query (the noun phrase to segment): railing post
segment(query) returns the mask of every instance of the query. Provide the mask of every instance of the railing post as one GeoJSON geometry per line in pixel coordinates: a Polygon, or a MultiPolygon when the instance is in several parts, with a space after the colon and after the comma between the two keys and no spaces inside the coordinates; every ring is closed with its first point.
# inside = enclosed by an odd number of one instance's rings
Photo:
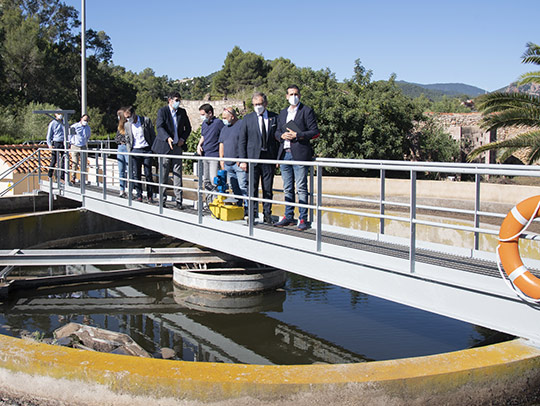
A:
{"type": "Polygon", "coordinates": [[[322,175],[323,169],[321,166],[317,166],[317,189],[316,194],[317,192],[316,219],[316,248],[317,252],[320,252],[322,247],[322,215],[321,211],[322,201],[322,175]]]}
{"type": "Polygon", "coordinates": [[[384,219],[385,211],[385,169],[381,169],[380,172],[380,216],[381,214],[380,223],[380,234],[384,234],[385,232],[385,217],[384,219]]]}
{"type": "Polygon", "coordinates": [[[414,273],[415,271],[416,242],[416,199],[416,177],[417,175],[415,170],[413,169],[410,176],[411,183],[410,196],[410,250],[409,254],[410,268],[410,273],[414,273]]]}
{"type": "Polygon", "coordinates": [[[132,175],[132,165],[133,167],[132,159],[132,155],[127,155],[128,160],[127,171],[128,194],[127,199],[128,197],[128,206],[132,206],[132,194],[133,190],[132,175]]]}
{"type": "Polygon", "coordinates": [[[248,220],[249,236],[253,236],[254,228],[254,205],[259,203],[252,200],[254,196],[254,184],[255,180],[254,173],[254,165],[251,161],[248,164],[248,220]]]}
{"type": "Polygon", "coordinates": [[[158,195],[159,213],[162,214],[163,212],[164,203],[163,188],[161,180],[162,178],[163,168],[163,157],[159,156],[161,157],[158,157],[158,195]]]}
{"type": "MultiPolygon", "coordinates": [[[[41,149],[38,149],[38,184],[41,185],[41,149]]],[[[59,166],[61,166],[60,164],[59,162],[59,166]]]]}
{"type": "MultiPolygon", "coordinates": [[[[308,202],[310,206],[314,206],[314,194],[313,190],[314,184],[314,167],[312,164],[309,168],[309,200],[308,202]]],[[[309,222],[312,224],[314,219],[313,212],[313,208],[310,207],[308,213],[309,218],[309,222]]]]}
{"type": "MultiPolygon", "coordinates": [[[[478,213],[480,210],[480,180],[481,176],[477,173],[475,176],[475,197],[474,220],[474,227],[479,229],[480,221],[480,217],[478,213]]],[[[479,234],[476,230],[474,233],[474,250],[479,250],[479,234]]]]}
{"type": "Polygon", "coordinates": [[[49,182],[49,211],[52,211],[53,209],[53,183],[51,179],[49,182]]]}
{"type": "Polygon", "coordinates": [[[96,167],[95,170],[96,180],[96,184],[99,188],[100,183],[99,180],[99,159],[101,154],[96,151],[95,156],[96,167]]]}
{"type": "Polygon", "coordinates": [[[87,161],[88,157],[86,149],[82,151],[80,151],[80,156],[81,160],[80,165],[80,186],[81,194],[83,197],[83,201],[84,203],[84,198],[86,186],[86,179],[87,161]]]}
{"type": "Polygon", "coordinates": [[[107,190],[107,180],[106,175],[107,177],[107,172],[106,167],[107,169],[106,153],[104,152],[102,152],[103,162],[103,178],[102,176],[103,182],[103,199],[106,200],[107,190]]]}
{"type": "Polygon", "coordinates": [[[197,205],[198,211],[198,220],[199,224],[202,224],[203,220],[203,188],[204,190],[203,181],[203,175],[204,167],[203,163],[199,160],[197,160],[197,167],[198,189],[197,193],[198,201],[197,205]]]}

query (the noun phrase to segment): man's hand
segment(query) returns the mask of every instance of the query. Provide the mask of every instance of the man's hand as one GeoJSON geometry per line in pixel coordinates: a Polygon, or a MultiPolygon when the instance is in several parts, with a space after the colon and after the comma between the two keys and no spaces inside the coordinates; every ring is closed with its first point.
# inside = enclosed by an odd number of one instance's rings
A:
{"type": "Polygon", "coordinates": [[[247,170],[248,166],[246,162],[241,162],[243,163],[239,163],[238,165],[242,171],[243,170],[245,173],[247,170]]]}
{"type": "Polygon", "coordinates": [[[201,156],[203,155],[203,151],[202,146],[203,145],[199,144],[198,143],[197,148],[196,150],[198,155],[201,156]]]}
{"type": "Polygon", "coordinates": [[[297,135],[297,133],[293,131],[289,130],[289,131],[282,134],[281,137],[282,139],[291,141],[292,140],[296,139],[297,135]]]}
{"type": "Polygon", "coordinates": [[[180,147],[182,147],[184,145],[185,141],[183,138],[179,138],[178,144],[176,144],[180,147]]]}
{"type": "Polygon", "coordinates": [[[167,140],[168,143],[171,150],[173,149],[173,140],[170,136],[167,140]]]}

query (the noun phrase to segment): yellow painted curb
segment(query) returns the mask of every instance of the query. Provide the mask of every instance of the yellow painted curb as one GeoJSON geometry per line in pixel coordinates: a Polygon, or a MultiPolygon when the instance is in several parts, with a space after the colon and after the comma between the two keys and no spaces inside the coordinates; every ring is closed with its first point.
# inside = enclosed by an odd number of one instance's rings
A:
{"type": "Polygon", "coordinates": [[[502,384],[505,391],[512,390],[511,385],[524,385],[523,380],[535,385],[540,364],[540,349],[531,346],[521,339],[485,347],[423,357],[355,364],[271,366],[190,362],[140,358],[79,350],[0,335],[0,367],[15,372],[101,384],[116,392],[155,397],[167,397],[213,401],[250,396],[262,399],[269,399],[309,391],[321,391],[355,387],[364,389],[369,388],[402,398],[416,398],[427,393],[431,396],[450,396],[467,386],[475,392],[475,385],[498,387],[502,384]]]}

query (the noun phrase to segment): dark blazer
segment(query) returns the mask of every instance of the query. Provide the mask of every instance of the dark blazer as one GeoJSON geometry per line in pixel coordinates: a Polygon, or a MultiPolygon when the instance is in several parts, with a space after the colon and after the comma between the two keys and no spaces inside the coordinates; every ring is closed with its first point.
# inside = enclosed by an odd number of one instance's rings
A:
{"type": "MultiPolygon", "coordinates": [[[[320,133],[316,121],[316,117],[313,109],[300,103],[295,117],[294,122],[300,129],[295,140],[291,140],[290,149],[294,160],[301,161],[311,161],[313,157],[313,150],[310,141],[311,140],[319,137],[320,133]]],[[[278,154],[278,159],[282,159],[284,154],[284,150],[283,148],[285,140],[281,139],[281,135],[289,130],[285,128],[287,117],[287,108],[279,112],[278,121],[278,127],[276,133],[275,132],[276,139],[280,144],[278,154]]]]}
{"type": "MultiPolygon", "coordinates": [[[[141,116],[137,116],[141,123],[144,133],[144,137],[150,148],[153,144],[156,138],[154,127],[150,119],[146,117],[141,116]]],[[[127,151],[129,152],[132,150],[134,141],[130,123],[126,121],[125,128],[125,136],[127,151]]]]}
{"type": "MultiPolygon", "coordinates": [[[[243,118],[239,132],[238,141],[238,158],[259,159],[261,156],[262,140],[262,136],[259,125],[259,120],[256,113],[252,112],[243,118]]],[[[276,159],[278,149],[278,145],[275,138],[275,134],[277,127],[277,114],[269,111],[268,112],[267,145],[267,153],[265,158],[270,159],[276,159]]]]}
{"type": "MultiPolygon", "coordinates": [[[[156,123],[157,132],[157,136],[152,146],[152,151],[157,154],[165,154],[171,152],[167,139],[170,138],[174,139],[174,122],[168,105],[159,109],[158,111],[156,123]]],[[[182,148],[185,152],[187,149],[187,139],[191,132],[191,125],[186,110],[182,108],[178,108],[176,112],[178,127],[178,137],[183,139],[184,141],[182,148]]]]}

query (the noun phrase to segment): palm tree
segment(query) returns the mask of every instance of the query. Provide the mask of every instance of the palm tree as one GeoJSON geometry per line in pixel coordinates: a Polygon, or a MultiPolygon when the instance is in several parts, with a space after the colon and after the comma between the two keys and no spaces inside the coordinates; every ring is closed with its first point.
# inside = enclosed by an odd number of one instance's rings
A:
{"type": "MultiPolygon", "coordinates": [[[[477,100],[477,107],[483,114],[481,126],[489,130],[495,130],[499,128],[515,126],[529,128],[530,130],[512,138],[487,144],[477,148],[469,153],[468,160],[472,161],[481,153],[488,150],[499,149],[503,151],[499,161],[504,161],[515,152],[522,149],[526,151],[526,160],[528,165],[540,160],[540,97],[535,95],[520,93],[511,93],[495,92],[481,96],[477,100]]],[[[522,63],[532,63],[540,66],[540,46],[529,42],[526,50],[522,57],[522,63]]],[[[540,71],[522,74],[518,81],[518,86],[530,83],[540,83],[540,71]]]]}

